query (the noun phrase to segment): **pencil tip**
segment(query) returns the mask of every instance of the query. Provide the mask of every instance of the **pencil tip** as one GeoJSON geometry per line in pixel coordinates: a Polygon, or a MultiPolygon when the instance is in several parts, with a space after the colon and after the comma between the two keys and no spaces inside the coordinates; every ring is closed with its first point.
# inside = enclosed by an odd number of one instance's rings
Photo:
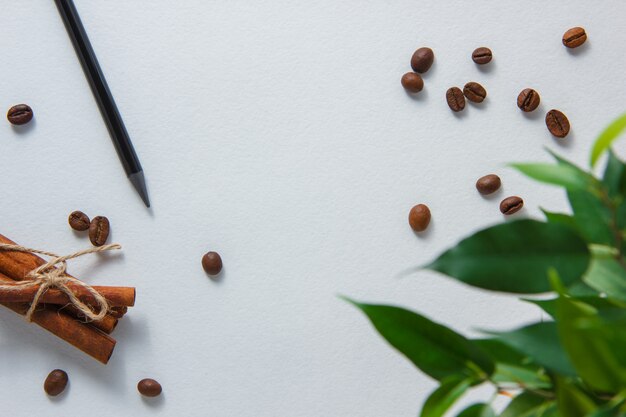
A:
{"type": "Polygon", "coordinates": [[[137,191],[143,201],[148,209],[150,206],[150,202],[147,191],[143,171],[139,171],[139,172],[129,175],[129,179],[137,191]]]}

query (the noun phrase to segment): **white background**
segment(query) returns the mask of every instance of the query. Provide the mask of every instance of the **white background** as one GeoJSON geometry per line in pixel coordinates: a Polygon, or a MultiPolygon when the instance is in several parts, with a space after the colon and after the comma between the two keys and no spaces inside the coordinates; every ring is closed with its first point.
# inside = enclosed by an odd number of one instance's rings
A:
{"type": "Polygon", "coordinates": [[[402,0],[232,1],[77,1],[77,6],[144,167],[153,208],[147,211],[125,177],[63,25],[52,0],[2,1],[0,12],[0,110],[22,102],[32,105],[36,119],[24,129],[0,122],[0,162],[2,177],[0,232],[22,244],[66,254],[90,245],[86,236],[72,232],[65,221],[72,209],[109,217],[113,227],[111,241],[123,244],[123,254],[74,261],[69,271],[93,284],[137,286],[137,304],[113,333],[119,344],[109,364],[105,367],[9,311],[0,310],[0,403],[12,416],[159,415],[263,417],[414,416],[434,384],[382,341],[362,314],[336,297],[340,293],[359,299],[407,306],[474,336],[477,328],[506,329],[539,317],[538,311],[513,299],[475,291],[434,273],[420,272],[401,278],[402,272],[426,262],[470,232],[504,220],[497,207],[501,197],[518,194],[527,202],[521,216],[539,216],[539,206],[561,211],[567,208],[562,190],[533,183],[505,166],[507,162],[549,160],[544,146],[584,165],[592,142],[604,126],[626,109],[625,2],[514,2],[425,2],[402,0]],[[411,99],[398,83],[416,47],[432,46],[437,61],[425,78],[425,91],[411,99]],[[489,92],[486,102],[455,116],[444,103],[445,89],[471,80],[481,82],[489,92]],[[549,108],[560,108],[571,120],[572,133],[560,143],[549,135],[542,119],[549,108]],[[434,218],[429,231],[418,238],[407,225],[408,210],[419,202],[429,204],[434,218]],[[43,378],[55,367],[68,371],[71,381],[68,391],[54,400],[42,391],[43,378]],[[475,179],[492,171],[502,176],[504,189],[493,198],[481,198],[474,189],[475,179]],[[203,273],[199,259],[208,249],[220,252],[226,267],[219,283],[203,273]],[[516,108],[517,93],[527,86],[539,90],[543,105],[527,117],[516,108]],[[590,41],[576,52],[561,45],[563,31],[579,24],[587,29],[590,41]],[[157,400],[143,400],[136,391],[137,380],[150,376],[162,382],[165,394],[157,400]],[[493,49],[495,60],[483,70],[470,61],[472,49],[484,45],[493,49]]]}

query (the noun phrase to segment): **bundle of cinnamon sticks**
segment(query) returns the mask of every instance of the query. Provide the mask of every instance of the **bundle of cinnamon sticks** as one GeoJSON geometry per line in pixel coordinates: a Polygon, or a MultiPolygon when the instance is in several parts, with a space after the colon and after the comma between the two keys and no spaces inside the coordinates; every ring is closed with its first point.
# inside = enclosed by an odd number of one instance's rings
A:
{"type": "MultiPolygon", "coordinates": [[[[135,287],[92,286],[93,288],[105,298],[110,308],[108,313],[102,320],[88,322],[78,309],[71,304],[68,296],[63,292],[53,288],[47,290],[40,298],[40,303],[31,318],[33,322],[101,362],[106,364],[112,355],[116,342],[109,334],[114,330],[118,321],[135,302],[135,287]]],[[[27,279],[28,273],[47,262],[43,259],[32,253],[13,251],[0,251],[0,284],[4,284],[27,279]]],[[[38,288],[34,287],[30,287],[15,291],[0,291],[0,304],[24,316],[28,310],[38,288]]],[[[72,291],[81,302],[88,304],[94,303],[93,295],[82,286],[69,284],[72,291]]],[[[15,244],[11,240],[0,234],[0,243],[7,244],[15,244]]]]}

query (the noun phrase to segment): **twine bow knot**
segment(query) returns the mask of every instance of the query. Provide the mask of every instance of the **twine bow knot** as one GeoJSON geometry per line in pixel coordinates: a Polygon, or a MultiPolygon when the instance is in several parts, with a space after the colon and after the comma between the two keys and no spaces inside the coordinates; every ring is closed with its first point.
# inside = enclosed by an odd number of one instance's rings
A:
{"type": "Polygon", "coordinates": [[[19,291],[27,288],[38,287],[26,315],[26,320],[31,321],[41,296],[50,288],[56,288],[67,295],[71,304],[89,320],[96,321],[102,320],[109,310],[108,301],[99,293],[89,285],[67,274],[67,260],[79,257],[88,254],[121,249],[121,244],[110,244],[83,250],[64,256],[60,256],[50,252],[38,250],[12,244],[0,244],[0,250],[40,254],[52,257],[49,261],[27,273],[25,280],[9,284],[0,284],[0,290],[9,291],[19,291]],[[98,310],[92,310],[91,306],[82,302],[75,294],[67,284],[71,284],[81,287],[90,293],[98,306],[98,310]]]}

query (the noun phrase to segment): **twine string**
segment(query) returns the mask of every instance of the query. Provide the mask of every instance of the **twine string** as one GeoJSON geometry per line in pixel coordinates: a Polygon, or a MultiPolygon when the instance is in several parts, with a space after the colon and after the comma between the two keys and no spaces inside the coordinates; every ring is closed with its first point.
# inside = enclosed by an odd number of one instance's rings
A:
{"type": "Polygon", "coordinates": [[[102,320],[109,310],[109,306],[107,300],[91,286],[66,274],[68,260],[89,254],[121,249],[121,244],[110,244],[86,249],[64,256],[60,256],[50,252],[29,248],[14,244],[0,244],[0,251],[12,251],[44,255],[50,257],[51,259],[28,273],[25,280],[7,284],[0,284],[0,291],[21,291],[26,288],[38,287],[26,315],[27,321],[32,321],[32,316],[43,295],[49,288],[55,288],[67,295],[72,305],[89,320],[96,321],[102,320]],[[72,284],[80,287],[87,291],[93,298],[98,306],[98,310],[92,310],[91,306],[82,302],[70,288],[68,284],[72,284]]]}

